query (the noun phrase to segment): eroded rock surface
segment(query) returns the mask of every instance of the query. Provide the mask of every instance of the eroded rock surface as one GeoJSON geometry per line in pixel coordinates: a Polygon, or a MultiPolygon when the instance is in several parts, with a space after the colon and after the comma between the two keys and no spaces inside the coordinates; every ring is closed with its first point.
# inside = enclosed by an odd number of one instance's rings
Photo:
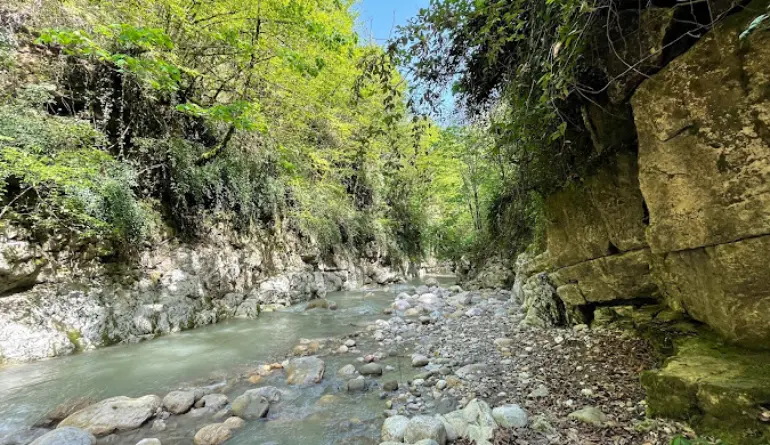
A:
{"type": "Polygon", "coordinates": [[[305,385],[318,383],[322,380],[325,370],[325,363],[320,359],[316,357],[302,357],[290,360],[288,367],[286,368],[287,376],[287,383],[292,384],[305,385]]]}
{"type": "Polygon", "coordinates": [[[756,16],[755,11],[766,8],[767,1],[756,0],[740,13],[725,20],[693,47],[640,87],[633,99],[639,138],[640,185],[649,208],[650,224],[647,235],[652,252],[660,255],[655,262],[655,275],[669,300],[697,319],[708,324],[730,340],[751,348],[770,348],[770,288],[766,283],[770,265],[766,260],[770,222],[770,100],[767,94],[770,82],[766,67],[770,64],[770,35],[765,32],[752,33],[742,41],[739,36],[756,16]]]}
{"type": "Polygon", "coordinates": [[[162,400],[157,396],[150,395],[134,399],[121,396],[107,399],[90,406],[71,415],[65,419],[59,424],[59,428],[64,427],[75,427],[87,431],[96,436],[105,436],[113,432],[134,429],[139,427],[146,421],[151,418],[162,405],[162,400]]]}
{"type": "Polygon", "coordinates": [[[763,352],[752,352],[725,345],[706,334],[696,338],[686,339],[678,344],[678,353],[667,361],[661,370],[644,372],[642,382],[647,392],[649,414],[690,421],[702,431],[720,436],[728,443],[743,444],[766,444],[770,439],[770,427],[764,420],[763,413],[770,402],[770,354],[763,352]]]}

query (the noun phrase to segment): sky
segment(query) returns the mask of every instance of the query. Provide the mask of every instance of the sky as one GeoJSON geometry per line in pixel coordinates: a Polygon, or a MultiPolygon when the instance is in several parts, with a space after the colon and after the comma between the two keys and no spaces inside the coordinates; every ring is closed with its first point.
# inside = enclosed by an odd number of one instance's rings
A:
{"type": "MultiPolygon", "coordinates": [[[[403,25],[421,9],[429,6],[430,0],[359,0],[354,7],[359,14],[357,30],[364,41],[368,41],[372,37],[377,44],[385,45],[390,37],[394,36],[396,26],[403,25]]],[[[453,114],[455,104],[449,84],[444,95],[443,103],[438,111],[432,114],[435,121],[444,126],[454,123],[456,118],[453,114]]]]}
{"type": "Polygon", "coordinates": [[[416,15],[420,8],[428,7],[430,0],[360,0],[354,7],[359,13],[359,19],[358,30],[362,38],[366,40],[373,36],[376,42],[382,45],[395,33],[395,27],[398,25],[404,25],[410,17],[416,15]]]}

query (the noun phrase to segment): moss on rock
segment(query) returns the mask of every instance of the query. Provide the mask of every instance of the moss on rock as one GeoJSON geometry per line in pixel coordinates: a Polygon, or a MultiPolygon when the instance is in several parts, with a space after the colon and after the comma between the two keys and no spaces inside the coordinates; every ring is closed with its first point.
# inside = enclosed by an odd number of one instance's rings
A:
{"type": "Polygon", "coordinates": [[[770,443],[770,425],[761,421],[762,411],[770,404],[770,353],[746,350],[726,345],[717,339],[715,335],[701,332],[699,336],[678,340],[676,346],[677,354],[666,361],[662,369],[643,373],[641,381],[647,392],[648,415],[667,417],[689,421],[701,433],[717,436],[731,445],[757,445],[770,443]]]}

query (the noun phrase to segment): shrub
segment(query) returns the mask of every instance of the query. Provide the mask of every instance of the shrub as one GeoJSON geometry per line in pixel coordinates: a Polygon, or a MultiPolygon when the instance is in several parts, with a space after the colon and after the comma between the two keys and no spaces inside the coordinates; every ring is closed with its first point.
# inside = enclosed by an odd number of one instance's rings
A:
{"type": "Polygon", "coordinates": [[[135,175],[128,165],[119,162],[101,148],[102,138],[87,122],[50,116],[41,110],[23,104],[39,103],[42,96],[38,89],[28,89],[18,104],[0,106],[0,194],[4,203],[2,214],[23,216],[23,221],[35,229],[62,230],[86,236],[94,234],[103,235],[126,246],[141,240],[144,234],[144,213],[138,204],[132,188],[135,175]]]}

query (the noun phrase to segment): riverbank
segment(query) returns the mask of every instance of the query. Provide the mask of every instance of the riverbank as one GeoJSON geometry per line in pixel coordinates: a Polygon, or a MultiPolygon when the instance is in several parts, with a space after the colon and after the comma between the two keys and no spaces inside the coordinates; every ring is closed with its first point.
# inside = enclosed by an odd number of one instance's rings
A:
{"type": "MultiPolygon", "coordinates": [[[[456,286],[441,287],[429,279],[430,286],[395,286],[385,291],[371,291],[331,295],[339,305],[338,310],[293,308],[276,316],[299,320],[298,326],[316,325],[320,329],[305,329],[301,334],[339,333],[288,339],[273,324],[270,336],[241,335],[220,337],[238,338],[242,355],[249,349],[242,344],[274,342],[273,352],[221,368],[206,379],[175,386],[177,390],[142,399],[148,407],[145,417],[130,428],[89,425],[89,414],[69,422],[95,434],[98,444],[135,445],[145,439],[156,439],[164,445],[195,442],[199,445],[271,443],[289,444],[312,443],[377,444],[388,439],[415,441],[420,434],[404,437],[411,422],[422,422],[417,430],[434,431],[438,443],[492,443],[563,444],[668,444],[673,436],[687,430],[682,424],[645,419],[644,393],[638,380],[639,371],[656,365],[656,357],[649,343],[622,330],[577,328],[522,329],[518,326],[524,315],[507,290],[465,291],[456,286]],[[227,419],[249,417],[245,422],[227,419]],[[171,399],[182,399],[181,407],[171,399]]],[[[134,397],[158,390],[150,386],[125,392],[134,397]]],[[[27,431],[26,440],[46,432],[36,428],[27,431]]],[[[224,350],[237,343],[216,341],[224,350]]],[[[86,390],[67,403],[90,394],[86,390]]]]}
{"type": "Polygon", "coordinates": [[[256,318],[261,310],[275,310],[324,296],[328,293],[371,285],[384,285],[404,280],[409,266],[390,257],[386,249],[373,243],[363,252],[341,248],[326,256],[311,242],[288,231],[278,235],[256,230],[247,234],[236,233],[228,224],[212,224],[206,237],[194,243],[183,242],[173,237],[160,237],[158,243],[146,247],[129,260],[100,256],[110,249],[98,241],[74,245],[63,241],[41,243],[25,230],[8,226],[0,229],[0,364],[27,362],[120,344],[135,343],[236,318],[256,318]]]}

